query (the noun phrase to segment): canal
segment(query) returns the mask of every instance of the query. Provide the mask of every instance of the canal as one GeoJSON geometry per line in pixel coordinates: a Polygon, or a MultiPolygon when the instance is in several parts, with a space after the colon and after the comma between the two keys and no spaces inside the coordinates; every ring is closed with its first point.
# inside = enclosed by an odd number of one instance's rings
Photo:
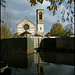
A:
{"type": "Polygon", "coordinates": [[[5,52],[3,56],[3,60],[8,63],[9,68],[11,69],[11,74],[9,75],[74,75],[74,53],[64,53],[50,52],[35,52],[30,54],[24,53],[25,52],[19,50],[18,52],[14,51],[10,52],[5,52]]]}

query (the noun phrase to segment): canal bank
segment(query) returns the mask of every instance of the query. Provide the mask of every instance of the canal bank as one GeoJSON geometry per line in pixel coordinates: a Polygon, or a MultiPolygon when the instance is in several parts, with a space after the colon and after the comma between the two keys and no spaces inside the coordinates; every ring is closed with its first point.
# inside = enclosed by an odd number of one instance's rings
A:
{"type": "Polygon", "coordinates": [[[11,38],[9,39],[1,39],[1,51],[3,52],[4,51],[9,53],[14,52],[18,53],[19,52],[29,53],[27,54],[34,52],[34,39],[32,38],[11,38]]]}
{"type": "Polygon", "coordinates": [[[62,38],[51,38],[37,37],[27,37],[25,38],[15,38],[5,39],[1,39],[1,51],[4,52],[4,51],[10,53],[10,52],[14,52],[19,53],[17,52],[22,53],[20,52],[28,53],[29,54],[35,52],[33,51],[37,49],[37,51],[50,52],[65,52],[74,53],[74,48],[75,50],[74,44],[75,40],[74,37],[62,38]]]}
{"type": "Polygon", "coordinates": [[[74,43],[75,41],[74,37],[69,37],[67,38],[45,38],[41,41],[40,46],[38,50],[38,51],[47,52],[59,52],[70,53],[74,53],[74,48],[75,50],[74,43]]]}

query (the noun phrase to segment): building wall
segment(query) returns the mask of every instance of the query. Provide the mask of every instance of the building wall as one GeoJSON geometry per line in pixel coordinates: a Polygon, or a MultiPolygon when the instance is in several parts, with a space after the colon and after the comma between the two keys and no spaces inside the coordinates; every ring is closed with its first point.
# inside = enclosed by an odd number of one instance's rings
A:
{"type": "Polygon", "coordinates": [[[43,11],[45,10],[41,9],[37,9],[36,12],[36,23],[39,24],[44,24],[44,12],[43,11]],[[39,20],[39,13],[42,12],[42,20],[39,20]]]}
{"type": "Polygon", "coordinates": [[[35,33],[35,25],[26,19],[17,24],[17,31],[18,35],[26,31],[23,27],[24,27],[25,24],[29,25],[29,29],[27,31],[33,34],[32,35],[36,34],[35,33]]]}
{"type": "Polygon", "coordinates": [[[32,38],[12,38],[8,39],[1,39],[1,50],[4,51],[4,50],[11,51],[16,50],[17,51],[21,50],[22,51],[28,52],[34,49],[34,39],[32,38]]]}
{"type": "Polygon", "coordinates": [[[38,26],[38,32],[36,32],[40,35],[43,35],[44,33],[44,24],[40,24],[36,25],[38,26]],[[40,31],[40,26],[42,29],[40,31]]]}
{"type": "Polygon", "coordinates": [[[41,47],[40,46],[41,41],[45,38],[41,37],[34,37],[34,49],[39,48],[37,47],[41,47]]]}
{"type": "Polygon", "coordinates": [[[37,30],[37,34],[42,35],[44,34],[44,12],[43,11],[45,10],[41,9],[37,9],[36,14],[36,18],[37,30]],[[39,15],[40,11],[42,14],[42,19],[39,19],[39,15]],[[40,28],[41,26],[41,30],[40,28]]]}

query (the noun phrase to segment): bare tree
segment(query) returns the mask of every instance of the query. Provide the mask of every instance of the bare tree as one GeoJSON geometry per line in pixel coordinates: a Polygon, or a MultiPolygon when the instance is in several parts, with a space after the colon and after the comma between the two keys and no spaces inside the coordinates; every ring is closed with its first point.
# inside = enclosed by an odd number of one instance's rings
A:
{"type": "MultiPolygon", "coordinates": [[[[6,8],[5,3],[7,2],[5,0],[1,0],[0,4],[0,8],[2,5],[2,7],[6,8]]],[[[4,21],[0,19],[0,22],[4,23],[4,21]]]]}

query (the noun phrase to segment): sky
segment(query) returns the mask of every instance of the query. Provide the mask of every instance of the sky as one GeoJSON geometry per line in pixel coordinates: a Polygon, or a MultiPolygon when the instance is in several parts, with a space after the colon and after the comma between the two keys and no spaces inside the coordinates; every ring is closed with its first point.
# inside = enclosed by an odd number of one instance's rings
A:
{"type": "MultiPolygon", "coordinates": [[[[57,23],[57,20],[61,18],[61,14],[60,11],[64,8],[65,10],[64,4],[61,5],[57,12],[55,16],[52,16],[52,12],[51,12],[47,9],[47,5],[48,6],[51,4],[47,1],[44,1],[43,4],[38,3],[36,6],[32,6],[31,8],[31,3],[30,5],[29,1],[25,0],[6,0],[6,5],[5,3],[6,7],[5,11],[9,13],[7,14],[10,15],[11,19],[11,25],[10,30],[12,33],[16,33],[17,24],[16,26],[16,24],[20,22],[26,18],[27,15],[27,19],[28,19],[36,25],[36,10],[40,8],[40,9],[44,9],[44,32],[45,34],[51,31],[49,30],[51,29],[53,24],[57,23]]],[[[69,24],[71,23],[66,21],[64,24],[61,20],[60,23],[64,26],[68,24],[69,24]]],[[[3,7],[1,12],[4,12],[4,8],[3,7]]],[[[66,12],[68,11],[70,10],[66,10],[66,12]]],[[[67,17],[67,15],[64,16],[67,17]]]]}

